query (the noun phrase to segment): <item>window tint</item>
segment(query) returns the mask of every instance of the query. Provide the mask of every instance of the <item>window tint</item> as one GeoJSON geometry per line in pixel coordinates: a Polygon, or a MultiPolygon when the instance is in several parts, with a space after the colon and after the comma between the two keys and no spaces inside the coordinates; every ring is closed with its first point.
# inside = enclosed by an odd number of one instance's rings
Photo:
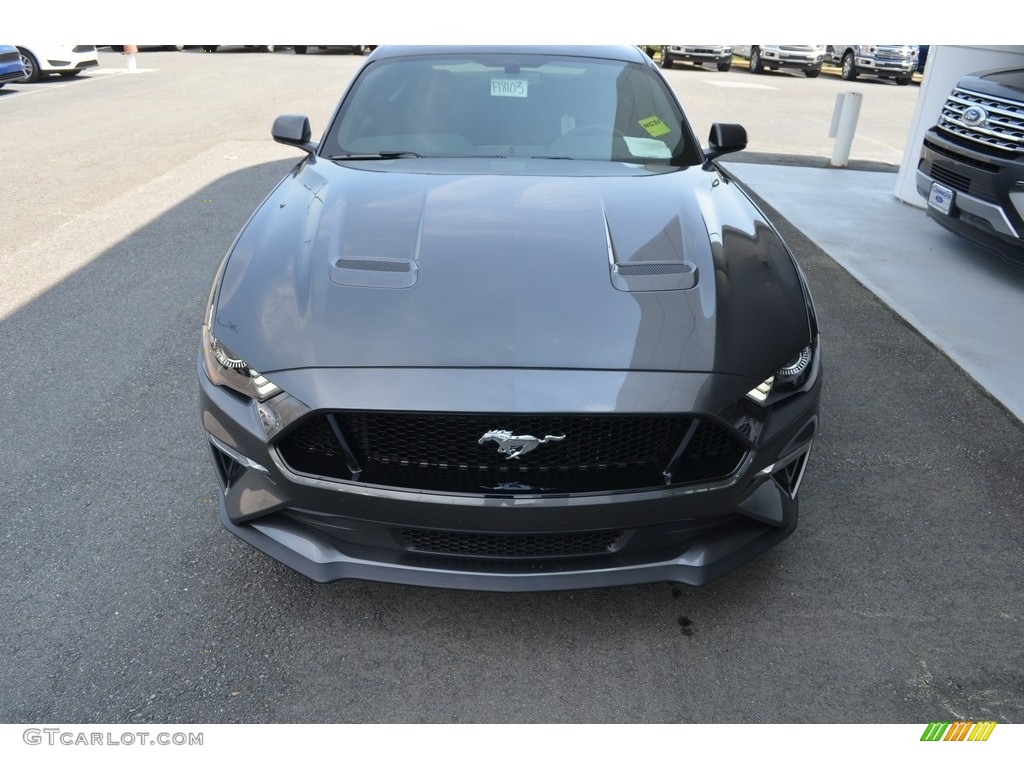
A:
{"type": "Polygon", "coordinates": [[[548,56],[487,54],[472,56],[428,56],[381,60],[365,69],[346,98],[322,152],[327,155],[357,154],[404,151],[429,156],[487,156],[548,157],[689,165],[699,162],[699,154],[675,101],[656,72],[641,65],[617,61],[576,57],[553,58],[548,56]]]}

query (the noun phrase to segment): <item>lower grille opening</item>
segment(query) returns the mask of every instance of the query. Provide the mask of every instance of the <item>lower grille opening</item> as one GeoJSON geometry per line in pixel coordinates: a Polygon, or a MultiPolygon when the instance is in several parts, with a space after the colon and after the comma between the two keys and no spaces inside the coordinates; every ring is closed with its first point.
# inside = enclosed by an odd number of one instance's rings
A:
{"type": "Polygon", "coordinates": [[[441,555],[410,553],[403,556],[400,561],[404,566],[472,573],[523,574],[554,573],[592,569],[621,567],[618,556],[613,555],[557,559],[533,559],[527,560],[505,559],[489,559],[445,556],[441,555]]]}
{"type": "MultiPolygon", "coordinates": [[[[939,145],[932,141],[925,139],[923,143],[926,148],[936,153],[957,161],[980,169],[992,173],[997,173],[1001,171],[1004,166],[974,158],[939,145]]],[[[973,149],[977,150],[977,146],[973,149]]]]}
{"type": "Polygon", "coordinates": [[[931,172],[934,179],[955,189],[965,192],[970,192],[970,179],[963,175],[948,169],[937,163],[933,163],[931,172]]]}
{"type": "Polygon", "coordinates": [[[539,559],[589,556],[612,553],[620,543],[624,535],[624,530],[534,534],[506,534],[453,532],[422,529],[405,528],[398,531],[399,538],[411,552],[485,559],[539,559]]]}

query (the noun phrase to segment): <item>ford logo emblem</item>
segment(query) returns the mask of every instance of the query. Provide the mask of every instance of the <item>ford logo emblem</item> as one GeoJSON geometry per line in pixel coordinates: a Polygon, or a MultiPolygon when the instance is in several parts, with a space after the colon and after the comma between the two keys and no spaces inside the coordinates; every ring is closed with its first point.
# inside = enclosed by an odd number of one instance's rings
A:
{"type": "Polygon", "coordinates": [[[962,114],[962,120],[964,124],[970,127],[976,127],[984,123],[988,117],[988,113],[980,107],[972,106],[965,109],[962,114]]]}

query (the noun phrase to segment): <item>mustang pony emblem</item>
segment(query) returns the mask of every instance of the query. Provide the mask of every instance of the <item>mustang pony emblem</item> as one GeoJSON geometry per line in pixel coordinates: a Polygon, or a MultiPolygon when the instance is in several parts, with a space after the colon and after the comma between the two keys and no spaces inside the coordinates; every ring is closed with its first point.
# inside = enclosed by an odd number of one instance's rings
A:
{"type": "Polygon", "coordinates": [[[477,442],[481,445],[490,440],[497,443],[499,453],[506,454],[508,459],[517,459],[522,455],[532,451],[542,444],[549,442],[565,440],[565,435],[559,436],[546,435],[543,439],[528,435],[513,435],[509,430],[491,430],[484,434],[477,442]]]}

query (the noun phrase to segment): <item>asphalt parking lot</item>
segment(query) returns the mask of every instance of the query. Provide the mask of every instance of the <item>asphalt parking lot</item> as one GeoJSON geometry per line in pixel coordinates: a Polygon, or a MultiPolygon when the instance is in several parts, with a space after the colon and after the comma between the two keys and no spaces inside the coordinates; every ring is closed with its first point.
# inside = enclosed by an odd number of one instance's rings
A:
{"type": "MultiPolygon", "coordinates": [[[[784,219],[774,218],[808,276],[821,322],[826,358],[823,427],[802,489],[801,522],[794,535],[760,559],[700,590],[659,584],[610,590],[514,595],[433,590],[366,583],[313,584],[234,539],[217,520],[214,478],[198,421],[195,364],[201,311],[215,266],[248,215],[300,155],[269,140],[270,122],[281,112],[306,112],[319,132],[360,57],[259,52],[141,54],[138,75],[122,74],[120,56],[101,51],[102,73],[0,92],[0,168],[19,187],[0,225],[5,292],[0,301],[2,509],[0,721],[34,723],[400,722],[917,723],[953,719],[1024,722],[1023,572],[1024,427],[951,362],[784,219]]],[[[738,119],[765,136],[750,152],[816,157],[831,147],[817,133],[844,81],[680,70],[669,74],[703,137],[712,119],[738,119]],[[744,111],[763,98],[767,109],[791,98],[786,121],[744,111]]],[[[915,86],[864,85],[880,98],[867,100],[858,161],[892,166],[903,146],[891,116],[912,113],[915,86]],[[897,97],[876,120],[874,102],[897,97]]]]}

